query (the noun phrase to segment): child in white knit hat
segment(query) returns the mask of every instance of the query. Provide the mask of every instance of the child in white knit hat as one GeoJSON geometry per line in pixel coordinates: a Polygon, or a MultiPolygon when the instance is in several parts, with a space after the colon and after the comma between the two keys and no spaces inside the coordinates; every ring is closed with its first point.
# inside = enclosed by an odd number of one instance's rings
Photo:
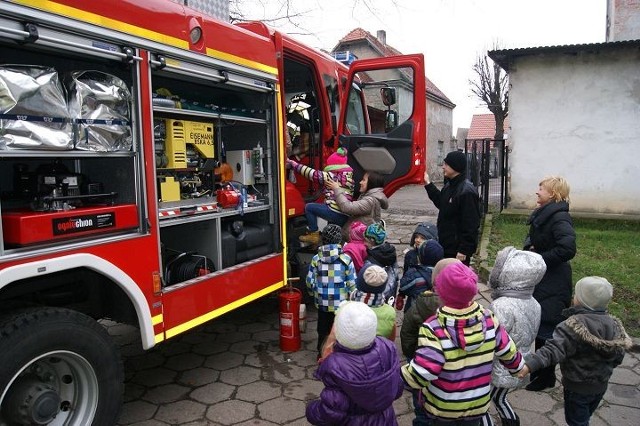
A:
{"type": "Polygon", "coordinates": [[[397,353],[394,343],[384,338],[376,336],[377,322],[376,316],[370,307],[361,302],[350,301],[342,303],[337,311],[334,325],[336,341],[332,353],[321,363],[314,376],[323,382],[325,387],[318,399],[309,402],[306,409],[306,418],[312,424],[359,424],[398,425],[392,402],[402,396],[403,386],[397,353]]]}
{"type": "Polygon", "coordinates": [[[564,409],[566,422],[570,425],[589,424],[589,419],[599,404],[606,390],[614,368],[623,361],[625,351],[631,347],[631,341],[619,319],[608,314],[606,309],[613,295],[613,287],[604,277],[588,276],[576,282],[573,306],[564,310],[562,314],[568,318],[556,326],[552,339],[547,340],[544,345],[532,355],[526,358],[526,365],[517,377],[523,377],[530,372],[534,372],[549,365],[560,363],[564,392],[564,409]]]}

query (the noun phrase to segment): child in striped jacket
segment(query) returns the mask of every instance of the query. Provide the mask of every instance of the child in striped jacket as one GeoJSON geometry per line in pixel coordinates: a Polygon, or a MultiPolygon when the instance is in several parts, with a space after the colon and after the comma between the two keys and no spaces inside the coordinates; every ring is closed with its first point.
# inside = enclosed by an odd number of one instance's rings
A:
{"type": "Polygon", "coordinates": [[[477,293],[477,275],[468,267],[460,263],[454,263],[445,267],[435,280],[435,288],[443,305],[436,314],[423,323],[419,333],[418,348],[413,359],[402,367],[403,380],[412,388],[421,390],[421,397],[428,421],[423,424],[437,424],[444,421],[456,421],[456,424],[480,425],[489,407],[493,360],[496,356],[511,374],[516,375],[524,366],[524,360],[506,331],[497,321],[491,311],[473,300],[477,293]]]}
{"type": "Polygon", "coordinates": [[[292,169],[310,181],[315,182],[324,187],[324,203],[307,203],[305,206],[305,215],[307,219],[308,227],[307,233],[299,237],[301,242],[312,244],[317,246],[321,240],[318,225],[318,217],[325,219],[329,223],[336,224],[342,227],[349,220],[349,215],[343,213],[336,202],[334,192],[324,184],[328,181],[337,181],[343,189],[348,200],[351,201],[354,190],[353,170],[347,163],[347,151],[342,148],[338,148],[338,150],[329,156],[326,162],[326,165],[322,171],[314,169],[287,158],[287,167],[292,169]]]}

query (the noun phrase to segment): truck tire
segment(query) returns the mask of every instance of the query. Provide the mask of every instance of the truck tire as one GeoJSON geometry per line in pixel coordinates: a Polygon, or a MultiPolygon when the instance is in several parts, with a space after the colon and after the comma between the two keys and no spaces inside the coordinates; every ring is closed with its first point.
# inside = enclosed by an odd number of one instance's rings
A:
{"type": "Polygon", "coordinates": [[[72,426],[113,426],[117,421],[122,407],[124,373],[118,350],[103,326],[84,314],[68,309],[46,308],[33,308],[0,317],[0,401],[0,424],[20,425],[49,424],[72,426]]]}

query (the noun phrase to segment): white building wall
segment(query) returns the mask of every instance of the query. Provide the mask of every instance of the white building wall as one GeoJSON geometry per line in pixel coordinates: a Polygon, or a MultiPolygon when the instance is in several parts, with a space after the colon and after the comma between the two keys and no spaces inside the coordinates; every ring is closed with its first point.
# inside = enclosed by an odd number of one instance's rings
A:
{"type": "Polygon", "coordinates": [[[640,0],[607,0],[607,23],[606,40],[610,41],[633,40],[640,39],[640,0]]]}
{"type": "Polygon", "coordinates": [[[572,211],[619,214],[640,214],[640,55],[635,47],[606,52],[599,51],[575,55],[551,54],[518,58],[510,71],[510,145],[512,149],[510,156],[510,208],[535,208],[535,192],[541,179],[546,175],[557,174],[565,176],[571,185],[570,203],[572,211]]]}
{"type": "Polygon", "coordinates": [[[456,147],[451,146],[452,133],[451,135],[453,110],[429,99],[427,101],[427,121],[428,125],[427,132],[427,170],[431,179],[438,181],[443,179],[442,165],[442,161],[445,155],[456,147]]]}

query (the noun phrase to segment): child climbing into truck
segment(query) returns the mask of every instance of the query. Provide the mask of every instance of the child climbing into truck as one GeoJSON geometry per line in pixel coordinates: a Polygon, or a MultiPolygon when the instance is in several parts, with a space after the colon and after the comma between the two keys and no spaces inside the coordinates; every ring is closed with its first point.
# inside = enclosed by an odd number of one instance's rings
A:
{"type": "Polygon", "coordinates": [[[307,220],[307,233],[299,237],[301,242],[317,246],[321,241],[318,225],[318,217],[325,219],[329,223],[338,225],[342,227],[350,217],[343,213],[336,202],[333,191],[325,186],[325,182],[329,180],[339,182],[349,200],[352,198],[354,189],[353,169],[347,164],[347,152],[342,148],[337,148],[339,149],[328,157],[327,163],[322,171],[314,169],[291,159],[287,159],[287,167],[298,173],[304,177],[317,183],[324,187],[324,203],[307,203],[305,207],[305,213],[307,220]]]}

